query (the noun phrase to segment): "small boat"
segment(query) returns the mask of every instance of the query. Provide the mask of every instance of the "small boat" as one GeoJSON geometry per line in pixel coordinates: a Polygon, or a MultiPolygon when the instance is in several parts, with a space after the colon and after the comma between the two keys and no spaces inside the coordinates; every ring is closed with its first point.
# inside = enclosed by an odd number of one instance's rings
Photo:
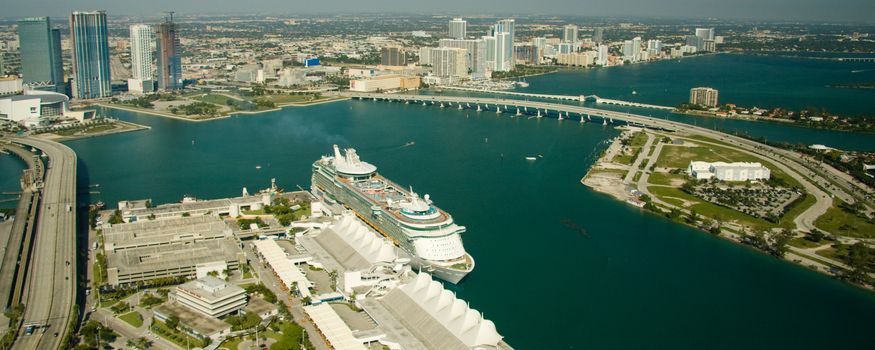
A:
{"type": "Polygon", "coordinates": [[[261,169],[261,166],[260,165],[256,165],[255,169],[256,168],[257,169],[261,169]]]}
{"type": "Polygon", "coordinates": [[[524,158],[529,161],[533,161],[537,160],[537,157],[531,156],[526,157],[524,158]]]}
{"type": "Polygon", "coordinates": [[[633,95],[637,95],[637,91],[633,90],[632,93],[633,95]]]}
{"type": "Polygon", "coordinates": [[[406,143],[405,142],[404,147],[407,147],[415,145],[415,141],[411,141],[406,143]]]}

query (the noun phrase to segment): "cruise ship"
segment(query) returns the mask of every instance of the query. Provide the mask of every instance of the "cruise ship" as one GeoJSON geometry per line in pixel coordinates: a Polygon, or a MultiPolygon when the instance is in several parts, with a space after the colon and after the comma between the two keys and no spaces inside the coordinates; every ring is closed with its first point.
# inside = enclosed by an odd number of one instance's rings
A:
{"type": "Polygon", "coordinates": [[[465,251],[460,235],[466,228],[455,224],[451,215],[437,207],[433,204],[428,194],[421,197],[411,190],[407,190],[378,174],[376,166],[361,160],[354,149],[345,149],[343,155],[337,145],[333,145],[334,156],[324,156],[313,164],[312,190],[315,195],[329,202],[336,201],[353,211],[356,215],[411,255],[411,265],[448,282],[457,283],[473,270],[475,264],[473,258],[465,251]]]}

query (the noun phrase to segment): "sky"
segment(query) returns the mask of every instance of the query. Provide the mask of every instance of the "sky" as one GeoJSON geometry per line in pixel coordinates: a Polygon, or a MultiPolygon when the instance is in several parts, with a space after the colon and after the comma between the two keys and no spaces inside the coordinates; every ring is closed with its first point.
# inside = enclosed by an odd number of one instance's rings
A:
{"type": "Polygon", "coordinates": [[[156,15],[164,11],[171,10],[185,14],[275,14],[340,13],[362,12],[375,13],[437,13],[458,15],[493,14],[499,15],[526,14],[627,17],[675,17],[796,21],[857,22],[875,23],[875,0],[444,0],[438,1],[416,0],[179,0],[0,0],[0,17],[52,16],[61,18],[74,10],[107,10],[109,15],[156,15]]]}

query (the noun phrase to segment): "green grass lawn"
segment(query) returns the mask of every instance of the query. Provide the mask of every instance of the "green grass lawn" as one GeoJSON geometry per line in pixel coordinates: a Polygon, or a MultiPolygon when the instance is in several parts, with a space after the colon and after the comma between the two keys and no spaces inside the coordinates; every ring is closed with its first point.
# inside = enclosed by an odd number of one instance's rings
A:
{"type": "Polygon", "coordinates": [[[643,147],[646,142],[647,138],[647,137],[646,133],[642,132],[638,132],[634,134],[632,138],[629,142],[629,146],[633,148],[639,148],[643,147]]]}
{"type": "Polygon", "coordinates": [[[74,135],[81,132],[84,134],[90,134],[102,132],[111,130],[115,129],[115,126],[111,124],[102,124],[93,126],[68,129],[53,132],[58,135],[65,136],[69,136],[74,135]]]}
{"type": "Polygon", "coordinates": [[[157,334],[163,338],[185,349],[189,343],[192,347],[198,346],[201,344],[201,340],[190,336],[178,330],[169,329],[162,321],[155,320],[150,328],[157,334]]]}
{"type": "Polygon", "coordinates": [[[224,341],[219,347],[219,349],[225,348],[231,350],[237,350],[240,343],[241,343],[245,340],[241,337],[234,337],[236,338],[231,338],[224,341]]]}
{"type": "Polygon", "coordinates": [[[674,174],[658,172],[654,172],[650,174],[648,179],[648,183],[658,185],[672,185],[672,180],[679,180],[686,181],[687,177],[686,175],[678,174],[674,174]]]}
{"type": "Polygon", "coordinates": [[[810,194],[806,194],[802,201],[798,203],[782,216],[780,220],[780,224],[782,227],[790,229],[795,228],[795,225],[793,221],[797,216],[816,203],[816,198],[810,194]]]}
{"type": "Polygon", "coordinates": [[[841,201],[835,200],[832,207],[823,215],[815,221],[815,227],[834,234],[844,235],[852,237],[865,238],[875,238],[875,226],[872,222],[858,216],[839,207],[841,201]]]}
{"type": "Polygon", "coordinates": [[[130,312],[119,316],[118,318],[137,328],[143,326],[143,319],[141,315],[135,311],[130,312]]]}
{"type": "Polygon", "coordinates": [[[268,100],[277,104],[294,103],[300,103],[309,102],[313,100],[314,95],[297,95],[281,94],[276,95],[269,95],[258,97],[268,100]]]}
{"type": "Polygon", "coordinates": [[[831,244],[831,242],[825,241],[817,242],[813,242],[803,238],[794,238],[788,243],[791,245],[800,248],[807,249],[819,247],[827,244],[831,244]]]}
{"type": "Polygon", "coordinates": [[[207,95],[192,97],[192,99],[215,104],[222,106],[226,106],[229,100],[234,102],[235,100],[223,95],[215,94],[207,94],[207,95]]]}

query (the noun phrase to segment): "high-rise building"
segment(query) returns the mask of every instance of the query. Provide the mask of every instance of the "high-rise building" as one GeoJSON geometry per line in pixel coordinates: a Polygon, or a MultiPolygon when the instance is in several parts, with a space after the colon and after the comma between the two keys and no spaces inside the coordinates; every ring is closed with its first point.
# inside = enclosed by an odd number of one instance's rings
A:
{"type": "Polygon", "coordinates": [[[449,21],[449,37],[452,39],[456,39],[460,40],[466,38],[467,22],[461,18],[455,18],[449,21]]]}
{"type": "Polygon", "coordinates": [[[73,94],[75,98],[86,99],[107,97],[111,95],[111,80],[107,24],[105,11],[96,11],[92,12],[73,12],[70,17],[71,39],[72,48],[74,84],[73,94]]]}
{"type": "Polygon", "coordinates": [[[623,60],[631,62],[638,62],[640,57],[641,43],[641,37],[636,37],[632,40],[628,40],[624,41],[623,48],[623,60]]]}
{"type": "Polygon", "coordinates": [[[715,51],[716,48],[714,44],[715,42],[715,32],[714,28],[696,28],[695,33],[695,39],[688,37],[687,40],[687,45],[696,46],[697,51],[715,51]],[[692,40],[695,40],[695,45],[693,45],[692,40]]]}
{"type": "Polygon", "coordinates": [[[609,52],[608,47],[607,45],[599,45],[597,48],[597,54],[595,64],[597,65],[606,66],[608,63],[609,52]]]}
{"type": "Polygon", "coordinates": [[[395,46],[390,46],[381,48],[381,64],[387,66],[403,66],[407,64],[406,53],[401,47],[395,46]]]}
{"type": "Polygon", "coordinates": [[[462,48],[467,50],[467,56],[468,68],[474,75],[483,75],[486,71],[486,47],[484,39],[465,39],[461,40],[457,39],[441,39],[439,42],[439,47],[447,47],[462,48]]]}
{"type": "Polygon", "coordinates": [[[157,61],[157,73],[158,89],[164,91],[182,89],[183,85],[182,69],[179,44],[179,39],[176,25],[173,21],[172,12],[163,22],[155,26],[157,61]]]}
{"type": "Polygon", "coordinates": [[[522,45],[514,45],[514,58],[517,62],[521,62],[525,64],[535,64],[539,63],[539,55],[537,47],[531,44],[526,44],[522,45]]]}
{"type": "Polygon", "coordinates": [[[488,71],[496,71],[496,51],[497,41],[495,36],[485,36],[481,38],[484,42],[485,50],[485,56],[484,60],[488,71]]]}
{"type": "Polygon", "coordinates": [[[650,56],[653,57],[657,55],[661,52],[662,48],[662,44],[660,40],[648,40],[647,43],[647,51],[650,56]]]}
{"type": "Polygon", "coordinates": [[[136,24],[129,27],[130,35],[131,68],[132,74],[132,78],[128,80],[128,89],[130,92],[143,93],[152,92],[153,88],[153,74],[152,69],[153,55],[151,45],[153,41],[152,27],[144,24],[136,24]]]}
{"type": "Polygon", "coordinates": [[[36,17],[23,19],[18,21],[19,48],[21,57],[21,72],[24,83],[33,89],[66,93],[66,89],[61,52],[60,31],[52,28],[49,17],[36,17]]]}
{"type": "Polygon", "coordinates": [[[562,42],[571,44],[575,46],[578,42],[579,31],[579,27],[575,25],[566,25],[563,27],[562,42]]]}
{"type": "Polygon", "coordinates": [[[592,39],[596,44],[600,44],[603,42],[604,38],[604,28],[602,27],[596,27],[594,30],[593,34],[592,39]]]}
{"type": "Polygon", "coordinates": [[[696,36],[701,38],[704,40],[714,40],[715,38],[715,32],[714,28],[696,28],[695,33],[696,36]]]}
{"type": "Polygon", "coordinates": [[[513,48],[515,33],[515,20],[511,19],[505,19],[497,22],[493,27],[492,34],[496,38],[495,49],[495,58],[494,71],[509,71],[514,69],[513,54],[513,48]]]}
{"type": "Polygon", "coordinates": [[[431,58],[434,75],[440,77],[463,77],[468,75],[467,60],[467,50],[459,48],[445,47],[431,48],[431,58]]]}
{"type": "Polygon", "coordinates": [[[690,89],[690,98],[689,103],[695,105],[700,105],[708,107],[716,107],[718,103],[718,90],[708,87],[698,87],[690,89]]]}
{"type": "Polygon", "coordinates": [[[572,44],[563,42],[557,45],[558,51],[557,49],[558,54],[567,54],[571,53],[575,51],[573,46],[572,44]]]}

